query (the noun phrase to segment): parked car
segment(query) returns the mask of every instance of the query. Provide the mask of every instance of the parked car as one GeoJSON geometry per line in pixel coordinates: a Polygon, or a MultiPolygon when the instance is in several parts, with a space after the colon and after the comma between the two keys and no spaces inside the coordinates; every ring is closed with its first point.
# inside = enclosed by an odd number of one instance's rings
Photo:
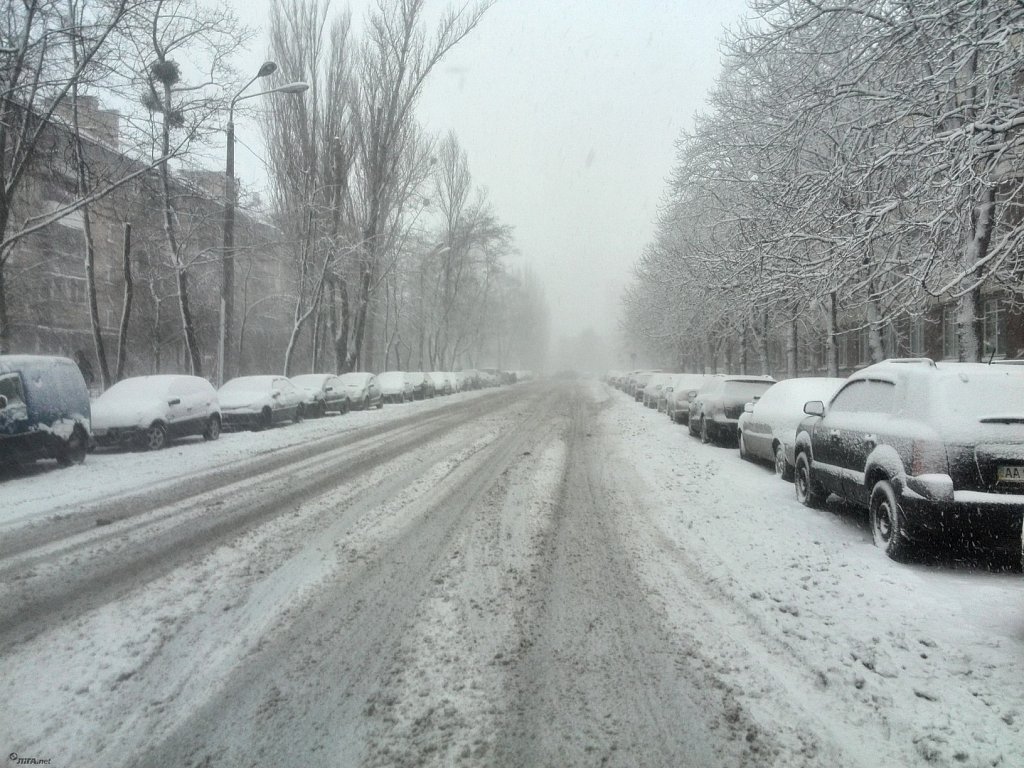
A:
{"type": "Polygon", "coordinates": [[[434,397],[435,391],[432,383],[423,372],[408,372],[406,376],[412,388],[413,397],[420,400],[434,397]]]}
{"type": "Polygon", "coordinates": [[[323,417],[327,412],[347,413],[349,407],[349,399],[346,391],[338,376],[333,374],[304,374],[291,377],[292,383],[305,393],[304,410],[306,415],[323,417]]]}
{"type": "Polygon", "coordinates": [[[649,378],[641,393],[640,400],[645,407],[654,408],[657,404],[657,400],[663,387],[667,385],[672,378],[674,374],[668,373],[654,373],[649,378]]]}
{"type": "Polygon", "coordinates": [[[160,450],[169,440],[187,436],[201,435],[207,440],[216,440],[220,435],[222,423],[221,409],[217,392],[207,380],[196,376],[171,374],[131,377],[118,382],[101,394],[92,404],[93,438],[98,446],[131,445],[142,450],[160,450]]]}
{"type": "Polygon", "coordinates": [[[697,392],[690,403],[689,434],[701,436],[702,443],[732,441],[737,438],[737,423],[746,403],[762,395],[776,381],[770,376],[756,376],[728,375],[711,377],[697,392]]]}
{"type": "Polygon", "coordinates": [[[755,402],[748,402],[738,421],[738,445],[741,458],[764,461],[773,463],[777,475],[786,480],[791,480],[795,460],[794,451],[797,425],[805,418],[803,408],[805,403],[812,400],[828,401],[847,380],[842,378],[807,377],[784,380],[773,385],[755,402]]]}
{"type": "Polygon", "coordinates": [[[235,378],[225,383],[218,391],[224,425],[231,428],[263,429],[287,421],[301,422],[305,411],[304,405],[305,395],[287,377],[270,375],[255,375],[235,378]]]}
{"type": "Polygon", "coordinates": [[[91,411],[88,391],[80,370],[72,360],[61,357],[26,355],[0,355],[0,461],[32,461],[42,458],[53,458],[62,466],[84,462],[91,433],[91,411]]]}
{"type": "Polygon", "coordinates": [[[345,388],[354,409],[366,410],[374,406],[381,410],[385,404],[376,375],[368,372],[351,372],[339,376],[345,388]]]}
{"type": "Polygon", "coordinates": [[[656,410],[660,413],[666,411],[669,399],[674,391],[675,384],[679,378],[687,374],[671,374],[667,383],[662,386],[658,392],[655,404],[656,410]]]}
{"type": "Polygon", "coordinates": [[[827,405],[820,399],[806,403],[796,439],[795,480],[797,498],[808,507],[820,506],[831,492],[868,509],[874,542],[897,559],[922,540],[964,534],[986,547],[1016,550],[1024,517],[1024,372],[1014,366],[888,360],[853,374],[827,405]]]}
{"type": "Polygon", "coordinates": [[[636,402],[642,401],[644,391],[651,378],[661,371],[645,371],[637,373],[632,379],[630,386],[630,393],[636,402]]]}
{"type": "Polygon", "coordinates": [[[702,374],[679,374],[673,382],[671,397],[667,397],[665,409],[668,416],[677,423],[686,425],[689,421],[690,401],[707,381],[709,376],[702,374]]]}
{"type": "Polygon", "coordinates": [[[386,402],[397,403],[403,403],[414,399],[413,387],[408,375],[402,371],[390,371],[379,374],[376,379],[383,398],[386,402]]]}
{"type": "Polygon", "coordinates": [[[440,395],[449,395],[454,392],[453,383],[448,372],[429,372],[427,375],[434,387],[436,393],[440,395]]]}

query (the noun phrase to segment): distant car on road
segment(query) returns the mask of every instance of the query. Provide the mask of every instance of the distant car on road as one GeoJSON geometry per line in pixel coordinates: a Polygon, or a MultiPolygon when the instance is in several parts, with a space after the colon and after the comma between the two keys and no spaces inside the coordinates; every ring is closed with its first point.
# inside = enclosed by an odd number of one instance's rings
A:
{"type": "Polygon", "coordinates": [[[171,374],[131,377],[114,384],[92,403],[93,436],[98,446],[129,444],[143,450],[158,450],[164,447],[168,440],[193,435],[201,435],[207,440],[216,440],[220,435],[222,423],[221,409],[217,392],[207,380],[196,376],[171,374]]]}
{"type": "Polygon", "coordinates": [[[306,395],[284,376],[264,375],[256,375],[235,378],[227,382],[219,389],[218,394],[225,426],[233,428],[263,429],[287,421],[301,421],[304,416],[304,402],[306,395]]]}
{"type": "Polygon", "coordinates": [[[450,374],[446,372],[436,372],[429,372],[427,375],[434,387],[436,394],[441,395],[450,395],[455,391],[454,386],[454,381],[450,374]]]}
{"type": "Polygon", "coordinates": [[[347,393],[338,376],[331,374],[304,374],[291,377],[292,383],[307,394],[305,402],[305,414],[312,416],[323,416],[328,412],[346,413],[349,408],[349,401],[347,393]]]}
{"type": "Polygon", "coordinates": [[[84,462],[91,430],[89,393],[79,368],[72,360],[61,357],[26,355],[0,355],[0,461],[32,461],[42,458],[54,458],[62,466],[84,462]]]}
{"type": "Polygon", "coordinates": [[[1024,371],[1018,367],[962,363],[935,363],[928,359],[885,361],[854,373],[827,405],[821,400],[807,402],[796,439],[795,482],[797,499],[807,506],[820,506],[831,493],[868,508],[874,543],[897,559],[920,541],[958,536],[990,549],[1016,552],[1024,518],[1024,371]]]}
{"type": "Polygon", "coordinates": [[[368,372],[350,372],[340,376],[341,381],[345,388],[354,409],[366,410],[374,406],[380,409],[384,407],[384,399],[375,375],[368,372]]]}
{"type": "Polygon", "coordinates": [[[794,451],[797,425],[805,418],[803,408],[805,403],[812,400],[828,401],[847,380],[842,378],[807,377],[788,379],[774,384],[755,402],[746,404],[738,422],[738,445],[741,458],[766,461],[773,464],[777,475],[786,480],[792,479],[795,458],[794,451]]]}
{"type": "Polygon", "coordinates": [[[702,442],[713,442],[734,441],[737,436],[737,423],[746,403],[764,394],[776,381],[770,376],[713,376],[698,391],[690,403],[688,428],[691,435],[700,435],[702,442]]]}

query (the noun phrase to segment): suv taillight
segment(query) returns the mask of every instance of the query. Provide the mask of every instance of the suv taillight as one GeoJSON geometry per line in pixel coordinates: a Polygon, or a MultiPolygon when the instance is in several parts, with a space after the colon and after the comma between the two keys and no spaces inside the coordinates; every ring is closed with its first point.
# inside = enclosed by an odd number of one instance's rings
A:
{"type": "Polygon", "coordinates": [[[915,440],[912,445],[912,457],[910,473],[913,477],[927,474],[948,474],[947,458],[944,444],[940,442],[924,440],[915,440]]]}

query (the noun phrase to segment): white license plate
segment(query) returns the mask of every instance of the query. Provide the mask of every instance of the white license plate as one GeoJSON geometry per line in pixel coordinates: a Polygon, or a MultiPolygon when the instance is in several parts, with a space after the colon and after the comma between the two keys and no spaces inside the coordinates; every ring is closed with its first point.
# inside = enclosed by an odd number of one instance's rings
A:
{"type": "Polygon", "coordinates": [[[999,465],[997,468],[997,482],[1008,483],[1024,484],[1024,466],[999,465]]]}

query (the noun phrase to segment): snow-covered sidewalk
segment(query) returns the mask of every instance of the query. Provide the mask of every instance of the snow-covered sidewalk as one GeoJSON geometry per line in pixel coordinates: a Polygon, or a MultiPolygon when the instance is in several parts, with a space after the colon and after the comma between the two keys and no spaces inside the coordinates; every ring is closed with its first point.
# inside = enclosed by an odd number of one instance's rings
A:
{"type": "Polygon", "coordinates": [[[1024,766],[1024,580],[1019,573],[995,573],[952,564],[910,565],[893,562],[872,544],[864,512],[832,504],[824,511],[807,510],[794,499],[793,485],[777,479],[770,468],[739,460],[737,449],[703,445],[661,414],[641,407],[614,389],[593,392],[603,403],[601,422],[608,462],[635,468],[639,494],[647,498],[622,524],[635,534],[637,566],[679,631],[694,636],[710,675],[734,689],[740,706],[782,742],[809,756],[826,741],[864,765],[1024,766]]]}

